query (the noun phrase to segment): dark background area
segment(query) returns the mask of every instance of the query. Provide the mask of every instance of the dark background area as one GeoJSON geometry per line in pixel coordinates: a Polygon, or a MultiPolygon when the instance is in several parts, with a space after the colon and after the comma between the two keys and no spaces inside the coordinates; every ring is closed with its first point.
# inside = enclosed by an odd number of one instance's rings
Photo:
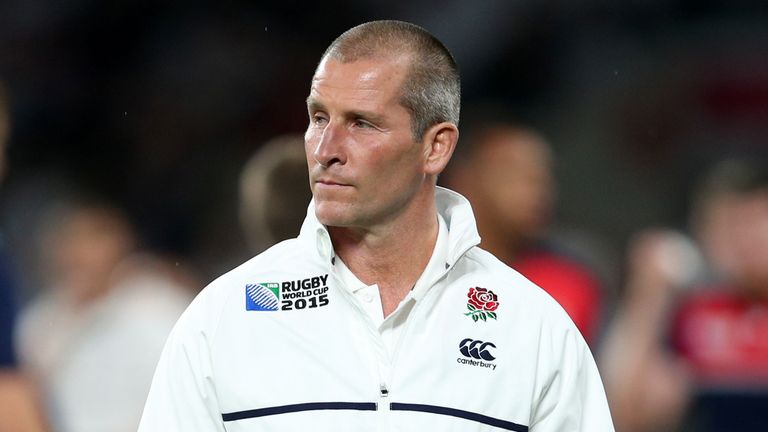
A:
{"type": "Polygon", "coordinates": [[[303,131],[306,125],[305,100],[314,68],[324,48],[345,29],[371,19],[403,19],[424,26],[445,42],[457,59],[463,76],[464,113],[489,99],[505,105],[522,121],[540,129],[556,148],[560,226],[586,231],[603,247],[613,264],[620,264],[623,245],[635,230],[651,225],[684,226],[691,185],[711,163],[732,156],[768,159],[768,3],[761,1],[493,1],[391,2],[382,0],[309,2],[189,1],[3,0],[0,4],[0,77],[10,93],[13,126],[8,153],[10,169],[0,196],[5,216],[5,232],[18,251],[31,246],[36,217],[62,191],[74,188],[107,197],[128,211],[148,245],[198,269],[206,280],[238,263],[245,254],[236,217],[237,178],[244,162],[266,140],[278,134],[303,131]]]}

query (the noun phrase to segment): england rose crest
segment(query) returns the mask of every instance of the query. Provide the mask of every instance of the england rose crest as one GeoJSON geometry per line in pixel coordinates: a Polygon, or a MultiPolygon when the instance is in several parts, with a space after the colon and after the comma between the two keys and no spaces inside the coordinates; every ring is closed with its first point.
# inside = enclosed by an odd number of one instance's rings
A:
{"type": "Polygon", "coordinates": [[[479,320],[487,321],[487,318],[497,319],[496,311],[499,305],[498,298],[496,294],[486,288],[476,287],[469,288],[467,308],[470,311],[464,315],[471,316],[476,323],[479,320]]]}

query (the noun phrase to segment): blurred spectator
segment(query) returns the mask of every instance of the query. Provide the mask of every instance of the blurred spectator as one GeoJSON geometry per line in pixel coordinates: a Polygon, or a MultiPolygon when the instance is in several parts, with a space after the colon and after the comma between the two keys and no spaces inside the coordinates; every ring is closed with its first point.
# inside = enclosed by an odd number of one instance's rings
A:
{"type": "Polygon", "coordinates": [[[246,239],[251,253],[259,253],[277,242],[297,236],[304,218],[311,196],[303,136],[297,134],[277,136],[264,144],[250,159],[242,170],[240,180],[240,207],[239,211],[241,225],[246,235],[246,239]]]}
{"type": "Polygon", "coordinates": [[[592,271],[568,253],[549,232],[556,196],[553,168],[552,152],[546,140],[534,130],[501,120],[469,124],[468,133],[462,135],[456,154],[449,168],[447,184],[466,196],[472,204],[482,241],[481,246],[543,288],[563,306],[589,343],[595,342],[600,313],[601,289],[599,281],[592,271]]]}
{"type": "MultiPolygon", "coordinates": [[[[0,232],[0,368],[15,367],[15,357],[13,346],[12,331],[15,319],[15,296],[13,279],[9,259],[6,255],[3,233],[0,232]]],[[[0,81],[0,182],[4,179],[6,161],[5,150],[10,130],[10,124],[4,87],[0,81]]]]}
{"type": "Polygon", "coordinates": [[[8,95],[2,81],[0,81],[0,180],[4,179],[6,172],[6,147],[10,137],[11,130],[8,95]]]}
{"type": "Polygon", "coordinates": [[[107,204],[85,201],[74,202],[47,215],[42,238],[43,263],[47,286],[21,313],[18,336],[20,360],[38,383],[44,396],[50,422],[55,430],[67,432],[135,431],[162,346],[173,324],[190,300],[192,283],[177,269],[158,258],[138,253],[132,227],[121,212],[107,204]]]}
{"type": "MultiPolygon", "coordinates": [[[[34,392],[27,378],[18,371],[17,366],[13,340],[13,335],[16,316],[16,302],[14,278],[10,261],[5,251],[6,247],[2,231],[0,233],[0,432],[28,432],[44,430],[42,418],[34,392]]],[[[10,117],[8,111],[8,98],[4,87],[0,81],[0,183],[3,179],[6,171],[5,151],[10,133],[10,117]]]]}
{"type": "Polygon", "coordinates": [[[608,336],[602,361],[607,390],[618,430],[628,431],[672,430],[701,431],[765,431],[765,408],[768,404],[768,247],[768,171],[745,162],[727,161],[717,166],[702,184],[695,198],[691,214],[691,229],[710,267],[709,281],[702,283],[697,249],[681,235],[667,231],[642,232],[630,246],[626,292],[612,329],[608,336]]]}

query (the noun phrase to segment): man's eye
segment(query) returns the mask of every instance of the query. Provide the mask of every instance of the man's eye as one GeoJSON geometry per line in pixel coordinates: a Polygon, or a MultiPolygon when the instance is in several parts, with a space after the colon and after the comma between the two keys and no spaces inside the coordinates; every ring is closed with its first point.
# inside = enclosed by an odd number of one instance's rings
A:
{"type": "Polygon", "coordinates": [[[358,128],[373,128],[373,125],[370,123],[364,120],[360,119],[356,119],[354,123],[354,126],[358,128]]]}
{"type": "Polygon", "coordinates": [[[317,114],[316,114],[312,116],[312,122],[315,124],[324,124],[327,120],[324,116],[317,114]]]}

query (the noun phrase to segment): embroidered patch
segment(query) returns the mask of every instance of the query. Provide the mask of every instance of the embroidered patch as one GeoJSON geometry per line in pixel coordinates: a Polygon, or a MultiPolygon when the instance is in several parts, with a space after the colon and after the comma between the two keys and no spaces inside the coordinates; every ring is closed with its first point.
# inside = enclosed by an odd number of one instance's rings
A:
{"type": "Polygon", "coordinates": [[[464,315],[471,316],[476,323],[479,320],[487,321],[487,318],[497,319],[496,311],[500,303],[496,294],[486,288],[476,287],[469,288],[467,308],[470,311],[464,315]]]}
{"type": "Polygon", "coordinates": [[[278,282],[246,284],[245,289],[246,311],[279,311],[310,309],[326,306],[329,304],[328,292],[329,288],[327,284],[328,274],[296,280],[278,282]]]}

